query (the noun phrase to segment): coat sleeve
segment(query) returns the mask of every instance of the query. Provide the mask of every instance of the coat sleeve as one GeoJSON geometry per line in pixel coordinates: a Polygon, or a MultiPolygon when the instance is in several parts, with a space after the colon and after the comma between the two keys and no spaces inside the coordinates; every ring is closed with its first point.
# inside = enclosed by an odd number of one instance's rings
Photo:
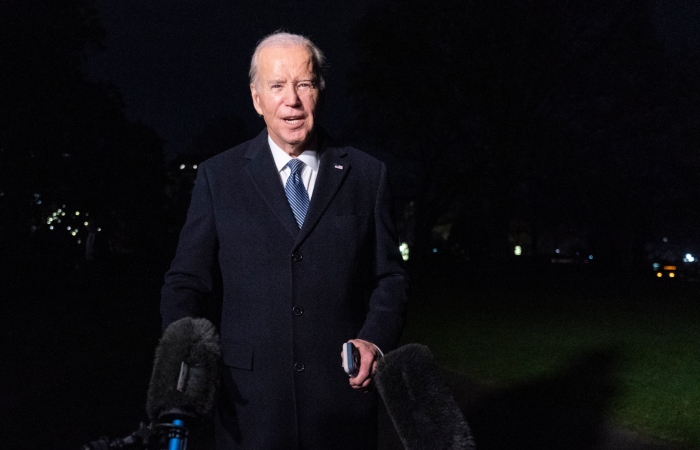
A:
{"type": "Polygon", "coordinates": [[[403,262],[399,249],[399,244],[393,214],[393,202],[389,187],[386,168],[383,163],[374,208],[375,243],[374,258],[374,288],[370,294],[368,313],[364,324],[357,337],[375,344],[384,352],[394,349],[397,345],[404,325],[405,311],[407,300],[407,276],[403,268],[403,262]]]}
{"type": "Polygon", "coordinates": [[[171,323],[183,317],[199,315],[202,302],[214,288],[215,273],[218,269],[217,256],[219,244],[215,226],[214,212],[211,191],[205,166],[200,166],[194,187],[185,225],[181,231],[176,254],[165,276],[165,280],[161,293],[161,309],[163,331],[171,323]]]}

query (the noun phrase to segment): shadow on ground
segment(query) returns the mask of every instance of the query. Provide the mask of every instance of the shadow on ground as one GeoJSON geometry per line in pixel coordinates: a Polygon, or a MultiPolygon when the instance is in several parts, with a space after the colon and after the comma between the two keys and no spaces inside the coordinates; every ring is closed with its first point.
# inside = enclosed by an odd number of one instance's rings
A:
{"type": "MultiPolygon", "coordinates": [[[[582,355],[558,373],[507,388],[487,387],[459,373],[448,371],[441,372],[470,426],[478,449],[485,450],[541,449],[584,450],[672,450],[689,449],[656,440],[616,426],[606,419],[609,406],[618,393],[615,367],[620,363],[618,353],[614,350],[601,350],[582,355]]],[[[398,450],[403,448],[399,437],[391,425],[391,419],[386,411],[380,411],[380,450],[398,450]]]]}

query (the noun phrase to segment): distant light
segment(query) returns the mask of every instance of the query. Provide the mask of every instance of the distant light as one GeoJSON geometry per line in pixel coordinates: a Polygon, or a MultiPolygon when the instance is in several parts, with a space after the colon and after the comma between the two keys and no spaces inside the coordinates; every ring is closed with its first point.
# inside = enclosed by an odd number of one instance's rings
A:
{"type": "Polygon", "coordinates": [[[522,253],[522,249],[520,245],[516,245],[514,249],[514,253],[516,256],[520,256],[522,253]]]}
{"type": "Polygon", "coordinates": [[[85,223],[84,221],[84,226],[88,226],[89,223],[86,221],[85,223]]]}
{"type": "Polygon", "coordinates": [[[666,237],[662,238],[662,241],[665,243],[669,242],[668,241],[668,239],[669,238],[666,237]]]}
{"type": "Polygon", "coordinates": [[[186,166],[184,165],[186,164],[181,164],[180,166],[180,170],[184,170],[186,166]]]}
{"type": "Polygon", "coordinates": [[[670,272],[669,275],[670,278],[674,278],[675,277],[675,273],[674,272],[670,272]]]}
{"type": "Polygon", "coordinates": [[[40,194],[36,193],[35,193],[32,195],[36,198],[39,198],[40,196],[40,194]]]}
{"type": "Polygon", "coordinates": [[[101,228],[97,228],[97,231],[100,232],[102,231],[101,228]]]}
{"type": "Polygon", "coordinates": [[[656,276],[660,278],[661,277],[664,275],[660,272],[658,272],[657,271],[656,276]]]}
{"type": "Polygon", "coordinates": [[[69,227],[68,225],[67,230],[70,231],[71,229],[70,225],[69,227]]]}
{"type": "Polygon", "coordinates": [[[198,166],[195,164],[194,166],[193,164],[193,169],[195,169],[196,170],[198,166]]]}
{"type": "Polygon", "coordinates": [[[556,249],[555,252],[555,253],[559,254],[560,253],[560,249],[556,249]]]}
{"type": "Polygon", "coordinates": [[[409,248],[407,243],[403,241],[399,247],[403,261],[407,261],[409,258],[409,248]]]}
{"type": "Polygon", "coordinates": [[[653,263],[652,265],[654,269],[658,269],[660,266],[660,264],[658,263],[653,263]]]}
{"type": "Polygon", "coordinates": [[[50,226],[49,229],[52,230],[54,229],[54,226],[50,226]]]}
{"type": "Polygon", "coordinates": [[[38,204],[36,205],[41,205],[42,203],[41,199],[40,201],[39,199],[36,203],[38,204]]]}
{"type": "Polygon", "coordinates": [[[689,253],[685,255],[684,261],[687,262],[691,262],[691,263],[696,261],[696,258],[695,258],[690,254],[689,253]]]}
{"type": "Polygon", "coordinates": [[[77,210],[75,213],[76,216],[79,216],[80,214],[79,210],[78,212],[77,210]]]}
{"type": "Polygon", "coordinates": [[[81,240],[79,238],[77,242],[79,244],[81,244],[81,240]]]}
{"type": "Polygon", "coordinates": [[[666,266],[664,266],[663,269],[667,271],[673,271],[677,270],[677,268],[676,266],[668,265],[666,266]]]}
{"type": "Polygon", "coordinates": [[[593,258],[594,260],[593,255],[589,255],[588,258],[589,260],[593,260],[593,258]]]}
{"type": "Polygon", "coordinates": [[[433,248],[433,253],[437,253],[438,251],[438,249],[437,248],[433,248]]]}
{"type": "Polygon", "coordinates": [[[65,216],[66,213],[65,212],[61,212],[61,216],[65,216]]]}

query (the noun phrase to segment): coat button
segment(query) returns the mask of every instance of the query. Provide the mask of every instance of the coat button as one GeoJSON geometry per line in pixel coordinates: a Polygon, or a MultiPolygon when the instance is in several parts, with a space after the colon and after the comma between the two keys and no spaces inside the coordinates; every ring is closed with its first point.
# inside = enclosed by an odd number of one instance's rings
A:
{"type": "Polygon", "coordinates": [[[292,253],[292,260],[295,262],[299,262],[303,259],[303,255],[299,252],[296,252],[292,253]]]}
{"type": "Polygon", "coordinates": [[[300,316],[304,313],[303,308],[297,305],[294,305],[292,309],[294,315],[296,316],[300,316]]]}
{"type": "Polygon", "coordinates": [[[298,372],[300,372],[304,371],[305,367],[303,363],[298,362],[294,364],[294,370],[298,372]]]}

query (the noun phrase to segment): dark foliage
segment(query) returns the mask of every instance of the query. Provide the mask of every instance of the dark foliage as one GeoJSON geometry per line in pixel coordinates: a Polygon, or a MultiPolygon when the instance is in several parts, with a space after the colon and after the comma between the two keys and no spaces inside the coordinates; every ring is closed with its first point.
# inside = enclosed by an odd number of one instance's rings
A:
{"type": "Polygon", "coordinates": [[[506,237],[512,222],[524,222],[535,236],[539,231],[577,223],[602,252],[618,253],[668,224],[667,212],[679,219],[697,199],[697,156],[690,156],[698,137],[687,116],[697,117],[699,100],[697,70],[690,70],[697,58],[670,58],[658,42],[646,3],[627,1],[444,1],[434,2],[413,1],[375,6],[358,24],[355,41],[361,56],[351,76],[351,85],[358,102],[353,134],[375,142],[414,166],[411,181],[415,189],[402,193],[416,201],[417,233],[415,237],[418,250],[425,249],[430,228],[442,222],[452,222],[452,236],[478,258],[501,258],[508,252],[506,237]]]}
{"type": "Polygon", "coordinates": [[[157,204],[161,202],[164,167],[162,163],[162,141],[152,130],[127,118],[119,95],[113,87],[87,81],[81,70],[81,63],[87,52],[98,51],[105,34],[98,21],[90,0],[29,1],[2,1],[0,12],[5,24],[0,31],[0,58],[3,62],[0,72],[0,119],[3,125],[0,135],[0,207],[4,210],[2,226],[11,233],[26,233],[30,223],[40,226],[46,213],[66,203],[72,208],[91,211],[96,216],[121,215],[132,218],[147,218],[152,221],[157,204]],[[42,207],[36,203],[34,194],[40,195],[42,207]]]}

